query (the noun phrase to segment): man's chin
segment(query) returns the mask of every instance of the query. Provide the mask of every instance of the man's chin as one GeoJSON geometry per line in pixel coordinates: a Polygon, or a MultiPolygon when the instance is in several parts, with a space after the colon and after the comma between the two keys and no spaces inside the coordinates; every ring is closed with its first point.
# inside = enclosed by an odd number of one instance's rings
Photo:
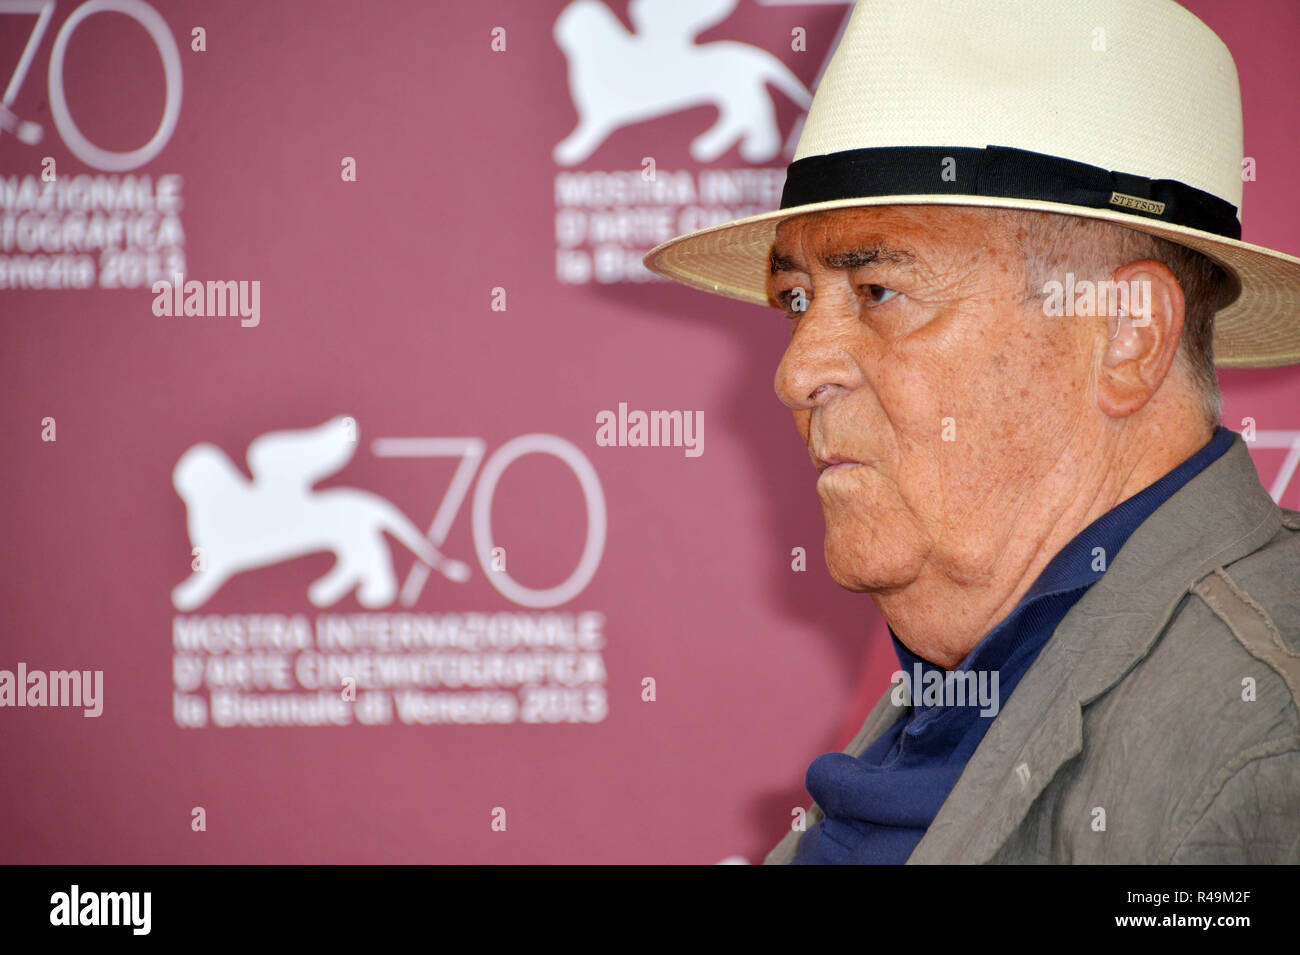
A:
{"type": "Polygon", "coordinates": [[[825,560],[832,579],[840,586],[852,592],[874,592],[895,590],[906,586],[916,579],[920,571],[922,562],[913,549],[901,545],[906,540],[907,534],[887,535],[864,528],[842,529],[828,523],[825,541],[825,560]]]}
{"type": "Polygon", "coordinates": [[[864,566],[859,562],[837,560],[828,552],[826,558],[831,577],[841,587],[854,593],[869,593],[892,589],[901,585],[893,581],[898,578],[885,572],[883,568],[864,566]]]}

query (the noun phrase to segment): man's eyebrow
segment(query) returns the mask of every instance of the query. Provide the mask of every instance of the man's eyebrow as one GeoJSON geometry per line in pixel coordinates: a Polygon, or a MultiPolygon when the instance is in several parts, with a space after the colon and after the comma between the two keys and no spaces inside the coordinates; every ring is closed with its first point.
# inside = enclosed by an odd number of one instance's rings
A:
{"type": "Polygon", "coordinates": [[[880,263],[886,263],[900,265],[912,265],[915,261],[915,255],[909,251],[901,249],[891,249],[878,244],[834,253],[824,257],[823,261],[827,268],[849,270],[880,263]]]}
{"type": "MultiPolygon", "coordinates": [[[[915,264],[916,256],[908,250],[888,248],[881,244],[875,244],[833,253],[821,259],[828,269],[850,270],[874,264],[884,263],[909,266],[915,264]]],[[[786,271],[801,271],[805,268],[791,256],[779,253],[774,248],[770,255],[770,274],[774,275],[786,271]]]]}
{"type": "Polygon", "coordinates": [[[778,254],[774,248],[770,256],[770,274],[774,275],[784,271],[800,271],[801,267],[793,258],[787,255],[778,254]]]}

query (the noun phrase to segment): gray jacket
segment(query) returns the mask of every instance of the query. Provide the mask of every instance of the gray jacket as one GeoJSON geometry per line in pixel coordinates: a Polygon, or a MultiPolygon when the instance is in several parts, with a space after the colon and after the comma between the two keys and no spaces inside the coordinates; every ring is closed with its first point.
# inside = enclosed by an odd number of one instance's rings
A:
{"type": "MultiPolygon", "coordinates": [[[[1277,507],[1262,486],[1240,435],[1227,452],[1184,486],[1133,532],[1102,578],[1073,606],[997,716],[908,863],[1300,863],[1300,513],[1277,507]]],[[[886,691],[845,753],[858,756],[911,707],[896,707],[886,691]]],[[[793,830],[767,855],[766,864],[789,863],[803,834],[793,830]]],[[[815,804],[807,814],[808,827],[823,817],[815,804]]]]}

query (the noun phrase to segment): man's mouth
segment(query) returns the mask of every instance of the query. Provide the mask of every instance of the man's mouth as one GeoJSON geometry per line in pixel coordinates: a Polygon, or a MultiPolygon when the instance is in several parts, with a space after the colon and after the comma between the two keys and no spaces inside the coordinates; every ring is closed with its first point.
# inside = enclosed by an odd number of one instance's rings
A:
{"type": "Polygon", "coordinates": [[[834,453],[814,454],[814,462],[820,474],[832,473],[860,466],[864,463],[846,456],[834,453]]]}

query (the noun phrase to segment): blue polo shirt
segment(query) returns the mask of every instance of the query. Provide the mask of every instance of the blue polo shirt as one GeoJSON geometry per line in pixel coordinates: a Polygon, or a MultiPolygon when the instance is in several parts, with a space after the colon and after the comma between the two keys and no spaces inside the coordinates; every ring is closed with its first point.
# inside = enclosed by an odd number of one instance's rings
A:
{"type": "Polygon", "coordinates": [[[911,653],[890,631],[901,670],[910,679],[894,684],[913,708],[857,758],[838,752],[817,757],[806,774],[806,789],[826,816],[804,834],[792,864],[902,864],[908,859],[942,806],[1002,706],[1069,610],[1101,576],[1134,530],[1173,494],[1227,450],[1236,435],[1220,426],[1209,443],[1173,471],[1094,521],[1054,556],[1013,611],[980,641],[955,671],[969,674],[962,689],[976,689],[960,706],[954,681],[945,679],[945,670],[911,653]],[[945,700],[939,688],[953,684],[945,700]]]}

